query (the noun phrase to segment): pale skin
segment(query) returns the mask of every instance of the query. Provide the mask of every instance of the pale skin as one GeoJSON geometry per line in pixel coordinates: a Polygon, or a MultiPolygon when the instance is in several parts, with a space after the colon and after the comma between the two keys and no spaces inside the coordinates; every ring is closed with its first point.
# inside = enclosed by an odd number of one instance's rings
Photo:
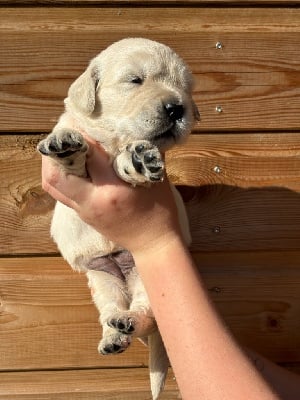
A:
{"type": "Polygon", "coordinates": [[[182,239],[177,217],[177,211],[167,179],[149,188],[138,187],[134,188],[117,178],[103,150],[93,142],[87,160],[87,167],[90,178],[86,179],[66,174],[43,156],[42,180],[43,187],[51,196],[76,210],[81,218],[110,239],[131,251],[147,292],[175,374],[183,400],[273,400],[277,399],[292,400],[300,400],[300,378],[296,375],[284,370],[250,351],[242,351],[230,334],[210,301],[200,275],[182,239]]]}

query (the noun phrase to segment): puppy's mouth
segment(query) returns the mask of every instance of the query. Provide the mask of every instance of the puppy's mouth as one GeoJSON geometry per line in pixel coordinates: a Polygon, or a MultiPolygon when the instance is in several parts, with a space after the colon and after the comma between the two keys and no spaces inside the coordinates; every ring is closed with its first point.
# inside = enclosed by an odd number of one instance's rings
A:
{"type": "Polygon", "coordinates": [[[162,142],[160,141],[166,142],[172,140],[176,141],[176,136],[173,130],[173,127],[172,127],[167,130],[154,136],[153,141],[156,142],[162,142]]]}

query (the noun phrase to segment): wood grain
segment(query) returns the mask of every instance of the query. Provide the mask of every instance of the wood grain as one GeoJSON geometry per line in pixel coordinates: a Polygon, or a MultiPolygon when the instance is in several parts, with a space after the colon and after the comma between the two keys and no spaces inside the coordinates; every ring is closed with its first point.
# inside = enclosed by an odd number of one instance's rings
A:
{"type": "MultiPolygon", "coordinates": [[[[299,9],[288,8],[290,2],[286,1],[287,7],[280,6],[273,8],[271,13],[269,7],[250,8],[212,7],[207,8],[191,7],[184,8],[173,6],[166,8],[167,12],[162,13],[161,7],[157,6],[139,7],[127,7],[123,4],[120,8],[110,7],[69,7],[60,9],[39,7],[13,8],[6,7],[1,9],[1,16],[0,33],[19,32],[66,32],[70,30],[78,32],[84,32],[99,31],[100,27],[104,29],[104,33],[108,33],[109,29],[124,30],[128,32],[132,29],[140,29],[146,31],[146,28],[153,30],[157,28],[160,33],[176,30],[177,33],[204,32],[232,33],[253,32],[299,32],[299,9]],[[136,22],[139,17],[140,19],[140,27],[130,26],[132,22],[136,22]],[[176,22],[180,17],[180,25],[176,22]]],[[[250,48],[254,45],[249,43],[250,48]]],[[[169,39],[175,41],[173,37],[169,39]]]]}
{"type": "Polygon", "coordinates": [[[174,48],[189,64],[195,75],[195,99],[203,116],[198,130],[246,129],[299,129],[299,67],[300,61],[298,49],[300,10],[287,8],[273,8],[271,14],[268,8],[217,8],[213,10],[189,7],[185,9],[170,7],[164,14],[159,7],[141,8],[67,8],[25,8],[0,8],[0,39],[2,44],[0,51],[0,130],[16,132],[50,131],[63,109],[63,99],[71,82],[85,69],[90,59],[113,41],[129,36],[142,36],[164,42],[174,48]],[[220,114],[216,113],[216,105],[221,105],[224,111],[220,114]],[[219,51],[215,46],[219,40],[224,46],[219,51]]]}
{"type": "Polygon", "coordinates": [[[1,173],[0,188],[0,219],[2,222],[2,228],[0,232],[0,253],[3,254],[17,253],[21,254],[30,253],[52,253],[57,252],[55,245],[53,244],[49,233],[50,223],[54,202],[41,188],[41,161],[35,147],[42,136],[0,136],[0,169],[1,173]]]}
{"type": "MultiPolygon", "coordinates": [[[[168,173],[173,183],[189,187],[180,188],[187,205],[193,236],[193,249],[205,251],[242,250],[254,250],[298,249],[300,238],[300,203],[299,199],[300,143],[299,135],[295,133],[282,134],[231,134],[193,135],[185,145],[169,152],[167,156],[168,173]]],[[[49,235],[50,220],[54,203],[41,189],[40,168],[40,158],[35,150],[36,144],[42,136],[30,135],[21,136],[3,135],[0,139],[0,218],[3,226],[0,232],[0,254],[56,254],[57,250],[49,235]]]]}
{"type": "Polygon", "coordinates": [[[211,296],[224,319],[240,343],[254,349],[277,362],[285,363],[289,358],[298,363],[300,346],[299,337],[299,320],[298,316],[300,304],[298,295],[300,282],[299,275],[299,251],[287,252],[278,250],[273,252],[231,252],[227,250],[221,254],[213,251],[208,253],[200,252],[193,255],[211,296]]]}
{"type": "MultiPolygon", "coordinates": [[[[28,6],[37,5],[44,5],[51,6],[55,5],[74,6],[88,6],[86,5],[112,6],[112,4],[116,6],[130,5],[142,5],[149,6],[149,0],[0,0],[0,5],[30,5],[28,6]]],[[[284,0],[150,0],[155,5],[164,7],[176,4],[176,6],[204,6],[208,5],[214,7],[217,5],[229,5],[250,6],[275,5],[280,6],[284,0]]],[[[285,7],[296,5],[299,3],[299,0],[287,0],[283,3],[285,7]]]]}
{"type": "MultiPolygon", "coordinates": [[[[97,312],[92,303],[85,276],[73,272],[62,258],[57,256],[57,250],[48,233],[54,201],[41,190],[40,159],[34,148],[44,133],[51,130],[63,109],[63,100],[70,84],[85,68],[90,59],[112,42],[128,36],[142,36],[169,44],[188,62],[195,76],[195,99],[201,113],[201,119],[188,143],[167,153],[168,174],[172,182],[178,185],[187,205],[193,239],[191,251],[212,300],[237,340],[296,372],[300,370],[300,298],[300,194],[300,122],[300,55],[299,51],[300,17],[299,0],[166,0],[153,2],[134,0],[0,0],[0,278],[0,400],[145,400],[150,398],[146,348],[135,339],[128,351],[118,356],[101,356],[96,352],[101,333],[97,312]],[[222,43],[221,49],[216,48],[217,41],[222,43]],[[221,106],[222,112],[216,112],[216,106],[221,106]]],[[[180,397],[171,370],[162,399],[169,400],[180,397]]]]}
{"type": "MultiPolygon", "coordinates": [[[[139,367],[147,365],[147,349],[135,339],[130,349],[118,356],[100,356],[97,352],[97,345],[101,335],[101,330],[98,324],[98,315],[91,301],[85,277],[73,272],[61,258],[35,257],[37,258],[1,258],[0,263],[0,299],[1,303],[0,316],[0,370],[4,371],[93,367],[139,367]]],[[[298,294],[300,286],[299,252],[275,252],[248,253],[242,252],[207,253],[201,252],[193,254],[208,290],[229,327],[241,344],[249,346],[277,362],[300,362],[299,313],[300,303],[298,294]]]]}
{"type": "Polygon", "coordinates": [[[297,142],[297,134],[279,135],[253,134],[219,135],[193,135],[184,148],[177,148],[167,155],[168,174],[174,183],[190,186],[181,190],[187,204],[193,239],[193,249],[205,251],[213,251],[297,249],[299,245],[300,202],[299,195],[299,146],[297,142]]]}
{"type": "MultiPolygon", "coordinates": [[[[102,369],[88,370],[66,371],[45,371],[10,373],[0,373],[0,400],[59,400],[147,400],[151,398],[148,374],[147,368],[132,368],[130,369],[102,369]]],[[[170,370],[164,391],[161,397],[162,400],[173,400],[179,398],[177,386],[172,374],[170,370]]]]}
{"type": "Polygon", "coordinates": [[[213,251],[236,251],[287,250],[295,250],[299,248],[300,230],[299,226],[300,220],[299,194],[282,188],[248,189],[241,189],[230,186],[217,185],[199,188],[194,191],[188,190],[189,201],[187,202],[188,212],[193,240],[192,250],[213,251]]]}
{"type": "Polygon", "coordinates": [[[69,368],[92,367],[114,367],[143,366],[147,364],[148,354],[144,345],[135,340],[130,349],[119,356],[100,356],[96,350],[101,336],[101,330],[98,320],[98,313],[92,303],[85,276],[74,273],[66,263],[60,258],[50,258],[32,258],[0,259],[0,299],[1,303],[0,314],[0,370],[19,370],[69,368]]]}
{"type": "Polygon", "coordinates": [[[237,133],[219,134],[203,134],[191,135],[185,146],[178,146],[167,153],[166,162],[168,174],[173,183],[180,185],[198,186],[211,185],[228,185],[242,188],[285,187],[299,192],[299,170],[300,140],[297,132],[284,134],[280,133],[269,134],[261,132],[252,134],[237,133]]]}
{"type": "Polygon", "coordinates": [[[213,9],[216,5],[219,6],[223,4],[227,6],[235,6],[237,5],[246,7],[251,6],[267,6],[274,5],[278,7],[291,7],[298,4],[300,0],[286,0],[283,4],[283,0],[151,0],[151,4],[148,0],[0,0],[0,5],[11,6],[17,5],[20,6],[24,5],[29,6],[38,6],[42,5],[51,6],[64,6],[66,7],[79,6],[83,7],[88,6],[120,6],[149,6],[165,8],[166,7],[183,7],[181,6],[194,7],[208,6],[213,9]]]}

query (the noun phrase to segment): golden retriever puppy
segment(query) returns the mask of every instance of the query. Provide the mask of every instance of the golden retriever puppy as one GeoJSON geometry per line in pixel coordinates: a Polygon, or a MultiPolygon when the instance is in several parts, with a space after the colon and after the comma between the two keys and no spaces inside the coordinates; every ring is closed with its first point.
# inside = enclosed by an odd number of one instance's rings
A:
{"type": "MultiPolygon", "coordinates": [[[[199,114],[192,98],[192,75],[183,61],[167,46],[150,40],[139,38],[130,38],[114,43],[93,59],[86,70],[69,88],[68,96],[65,100],[65,111],[51,133],[38,144],[38,149],[42,154],[50,157],[69,173],[86,176],[85,159],[88,146],[84,138],[88,136],[99,142],[110,155],[116,173],[124,180],[133,185],[147,185],[162,180],[164,172],[164,162],[161,154],[174,145],[185,140],[199,114]]],[[[156,400],[163,387],[168,367],[168,359],[155,323],[147,295],[135,267],[131,254],[110,241],[81,220],[73,210],[57,202],[54,213],[51,228],[51,234],[63,256],[73,269],[86,273],[94,302],[100,313],[100,322],[102,326],[102,338],[99,344],[99,352],[103,354],[121,353],[129,346],[133,337],[140,337],[149,344],[150,359],[149,364],[152,395],[156,400]]],[[[174,189],[183,231],[187,242],[190,242],[188,223],[183,204],[179,195],[174,189]]]]}

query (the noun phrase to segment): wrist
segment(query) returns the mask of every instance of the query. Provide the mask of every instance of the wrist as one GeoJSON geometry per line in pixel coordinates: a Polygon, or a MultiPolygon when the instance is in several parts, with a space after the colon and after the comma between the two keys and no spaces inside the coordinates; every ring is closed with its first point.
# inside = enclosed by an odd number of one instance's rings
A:
{"type": "Polygon", "coordinates": [[[132,255],[135,261],[136,265],[140,265],[151,264],[158,258],[169,257],[170,254],[173,254],[178,251],[182,252],[182,250],[187,253],[189,252],[179,231],[172,231],[161,235],[156,239],[132,251],[132,255]]]}

